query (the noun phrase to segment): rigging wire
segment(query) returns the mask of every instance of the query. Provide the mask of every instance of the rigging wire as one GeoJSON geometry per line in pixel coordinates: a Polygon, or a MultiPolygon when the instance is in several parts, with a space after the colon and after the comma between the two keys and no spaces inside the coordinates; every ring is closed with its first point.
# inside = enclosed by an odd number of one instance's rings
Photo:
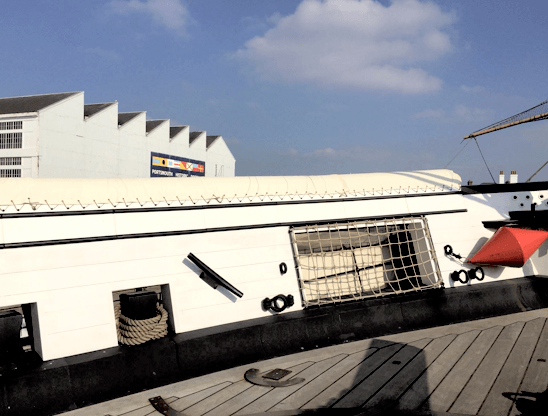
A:
{"type": "Polygon", "coordinates": [[[482,153],[476,138],[474,136],[474,141],[475,141],[481,156],[486,166],[493,181],[493,183],[496,183],[494,178],[492,174],[482,153]]]}
{"type": "Polygon", "coordinates": [[[548,164],[548,161],[546,161],[539,169],[528,178],[525,182],[530,182],[533,177],[548,164]]]}
{"type": "MultiPolygon", "coordinates": [[[[466,142],[465,146],[462,147],[457,153],[444,167],[444,169],[448,167],[451,162],[459,155],[470,142],[469,140],[468,142],[466,142]]],[[[461,142],[461,145],[465,140],[464,138],[461,142]]]]}

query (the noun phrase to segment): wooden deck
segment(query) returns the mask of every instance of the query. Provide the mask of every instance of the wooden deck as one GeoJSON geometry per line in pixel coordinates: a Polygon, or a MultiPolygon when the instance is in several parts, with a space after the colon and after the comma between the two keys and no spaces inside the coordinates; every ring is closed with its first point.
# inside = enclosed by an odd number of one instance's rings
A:
{"type": "Polygon", "coordinates": [[[181,382],[64,414],[68,416],[109,415],[137,416],[159,415],[148,402],[148,398],[160,395],[175,409],[189,416],[206,416],[244,415],[293,409],[344,408],[359,407],[366,409],[368,414],[394,414],[398,411],[416,414],[428,414],[432,412],[466,415],[535,415],[548,413],[548,310],[542,310],[394,335],[319,349],[261,362],[181,382]],[[268,371],[274,368],[284,368],[293,371],[285,378],[300,377],[306,379],[303,383],[289,387],[272,388],[253,385],[243,379],[245,371],[251,368],[268,371]]]}

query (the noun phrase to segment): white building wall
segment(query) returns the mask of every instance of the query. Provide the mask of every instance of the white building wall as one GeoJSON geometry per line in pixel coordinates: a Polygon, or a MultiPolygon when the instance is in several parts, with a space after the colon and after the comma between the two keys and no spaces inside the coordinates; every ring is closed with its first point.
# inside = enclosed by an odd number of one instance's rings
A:
{"type": "Polygon", "coordinates": [[[21,169],[21,177],[35,177],[37,172],[38,164],[38,148],[39,128],[38,113],[30,113],[26,114],[14,114],[0,115],[0,122],[23,121],[23,130],[2,130],[0,133],[23,132],[22,149],[0,149],[0,157],[22,157],[21,165],[5,166],[0,166],[0,169],[21,169]]]}
{"type": "Polygon", "coordinates": [[[175,155],[184,157],[189,154],[189,135],[190,131],[189,126],[185,126],[177,135],[170,139],[169,143],[170,151],[175,155]]]}
{"type": "MultiPolygon", "coordinates": [[[[214,164],[231,165],[235,160],[229,150],[220,144],[216,145],[210,156],[206,150],[206,135],[205,131],[190,147],[188,125],[171,140],[170,135],[170,125],[168,120],[147,134],[146,129],[146,112],[143,112],[123,125],[118,127],[118,103],[115,103],[84,120],[84,93],[80,92],[43,109],[36,113],[0,115],[0,121],[23,121],[23,149],[0,149],[0,157],[23,157],[22,166],[12,168],[22,168],[22,177],[138,177],[145,178],[150,177],[151,152],[162,153],[174,156],[206,162],[206,176],[215,176],[214,164]]],[[[223,176],[234,176],[234,170],[226,169],[233,174],[223,176]]]]}
{"type": "Polygon", "coordinates": [[[206,176],[230,177],[235,176],[235,160],[231,153],[223,138],[219,136],[207,150],[206,169],[206,176]]]}
{"type": "Polygon", "coordinates": [[[146,138],[146,113],[143,112],[123,125],[119,127],[119,133],[120,153],[119,157],[120,169],[120,177],[150,177],[150,157],[146,158],[147,147],[146,138]]]}
{"type": "Polygon", "coordinates": [[[83,117],[84,94],[81,92],[50,106],[39,112],[38,165],[38,177],[85,177],[89,174],[85,170],[86,160],[89,156],[86,152],[86,141],[84,136],[83,117]]]}
{"type": "Polygon", "coordinates": [[[121,167],[120,156],[122,155],[117,124],[118,120],[118,103],[113,103],[112,105],[93,115],[83,121],[84,132],[84,146],[86,154],[85,163],[86,177],[108,177],[119,176],[121,172],[121,167]]]}

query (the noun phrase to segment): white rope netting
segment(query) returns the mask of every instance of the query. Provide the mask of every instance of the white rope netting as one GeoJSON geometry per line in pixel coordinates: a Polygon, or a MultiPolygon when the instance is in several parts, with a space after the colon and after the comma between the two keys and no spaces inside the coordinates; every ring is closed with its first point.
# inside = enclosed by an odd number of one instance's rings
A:
{"type": "Polygon", "coordinates": [[[442,281],[425,217],[407,217],[409,218],[390,219],[294,227],[291,231],[298,266],[300,287],[305,306],[317,305],[417,291],[441,286],[442,281]]]}
{"type": "Polygon", "coordinates": [[[142,320],[133,320],[121,314],[121,309],[120,304],[115,304],[115,317],[118,341],[122,344],[131,346],[141,344],[153,339],[158,339],[167,335],[167,324],[168,312],[159,304],[157,304],[157,315],[153,318],[142,320]]]}

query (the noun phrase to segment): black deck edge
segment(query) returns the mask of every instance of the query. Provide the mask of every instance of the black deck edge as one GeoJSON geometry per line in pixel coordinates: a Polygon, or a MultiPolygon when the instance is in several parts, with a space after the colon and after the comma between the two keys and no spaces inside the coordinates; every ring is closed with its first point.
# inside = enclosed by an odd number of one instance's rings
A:
{"type": "Polygon", "coordinates": [[[548,190],[548,183],[546,180],[541,182],[525,182],[510,184],[495,184],[473,185],[461,186],[461,193],[466,195],[467,194],[487,194],[509,192],[522,192],[527,191],[548,190]]]}
{"type": "Polygon", "coordinates": [[[47,416],[221,370],[275,357],[331,345],[409,331],[539,309],[548,307],[548,276],[530,276],[522,278],[499,281],[447,289],[431,289],[418,293],[352,302],[297,311],[194,331],[167,337],[135,347],[118,347],[47,362],[38,361],[19,364],[17,370],[7,370],[0,374],[0,416],[25,415],[47,416]]]}

